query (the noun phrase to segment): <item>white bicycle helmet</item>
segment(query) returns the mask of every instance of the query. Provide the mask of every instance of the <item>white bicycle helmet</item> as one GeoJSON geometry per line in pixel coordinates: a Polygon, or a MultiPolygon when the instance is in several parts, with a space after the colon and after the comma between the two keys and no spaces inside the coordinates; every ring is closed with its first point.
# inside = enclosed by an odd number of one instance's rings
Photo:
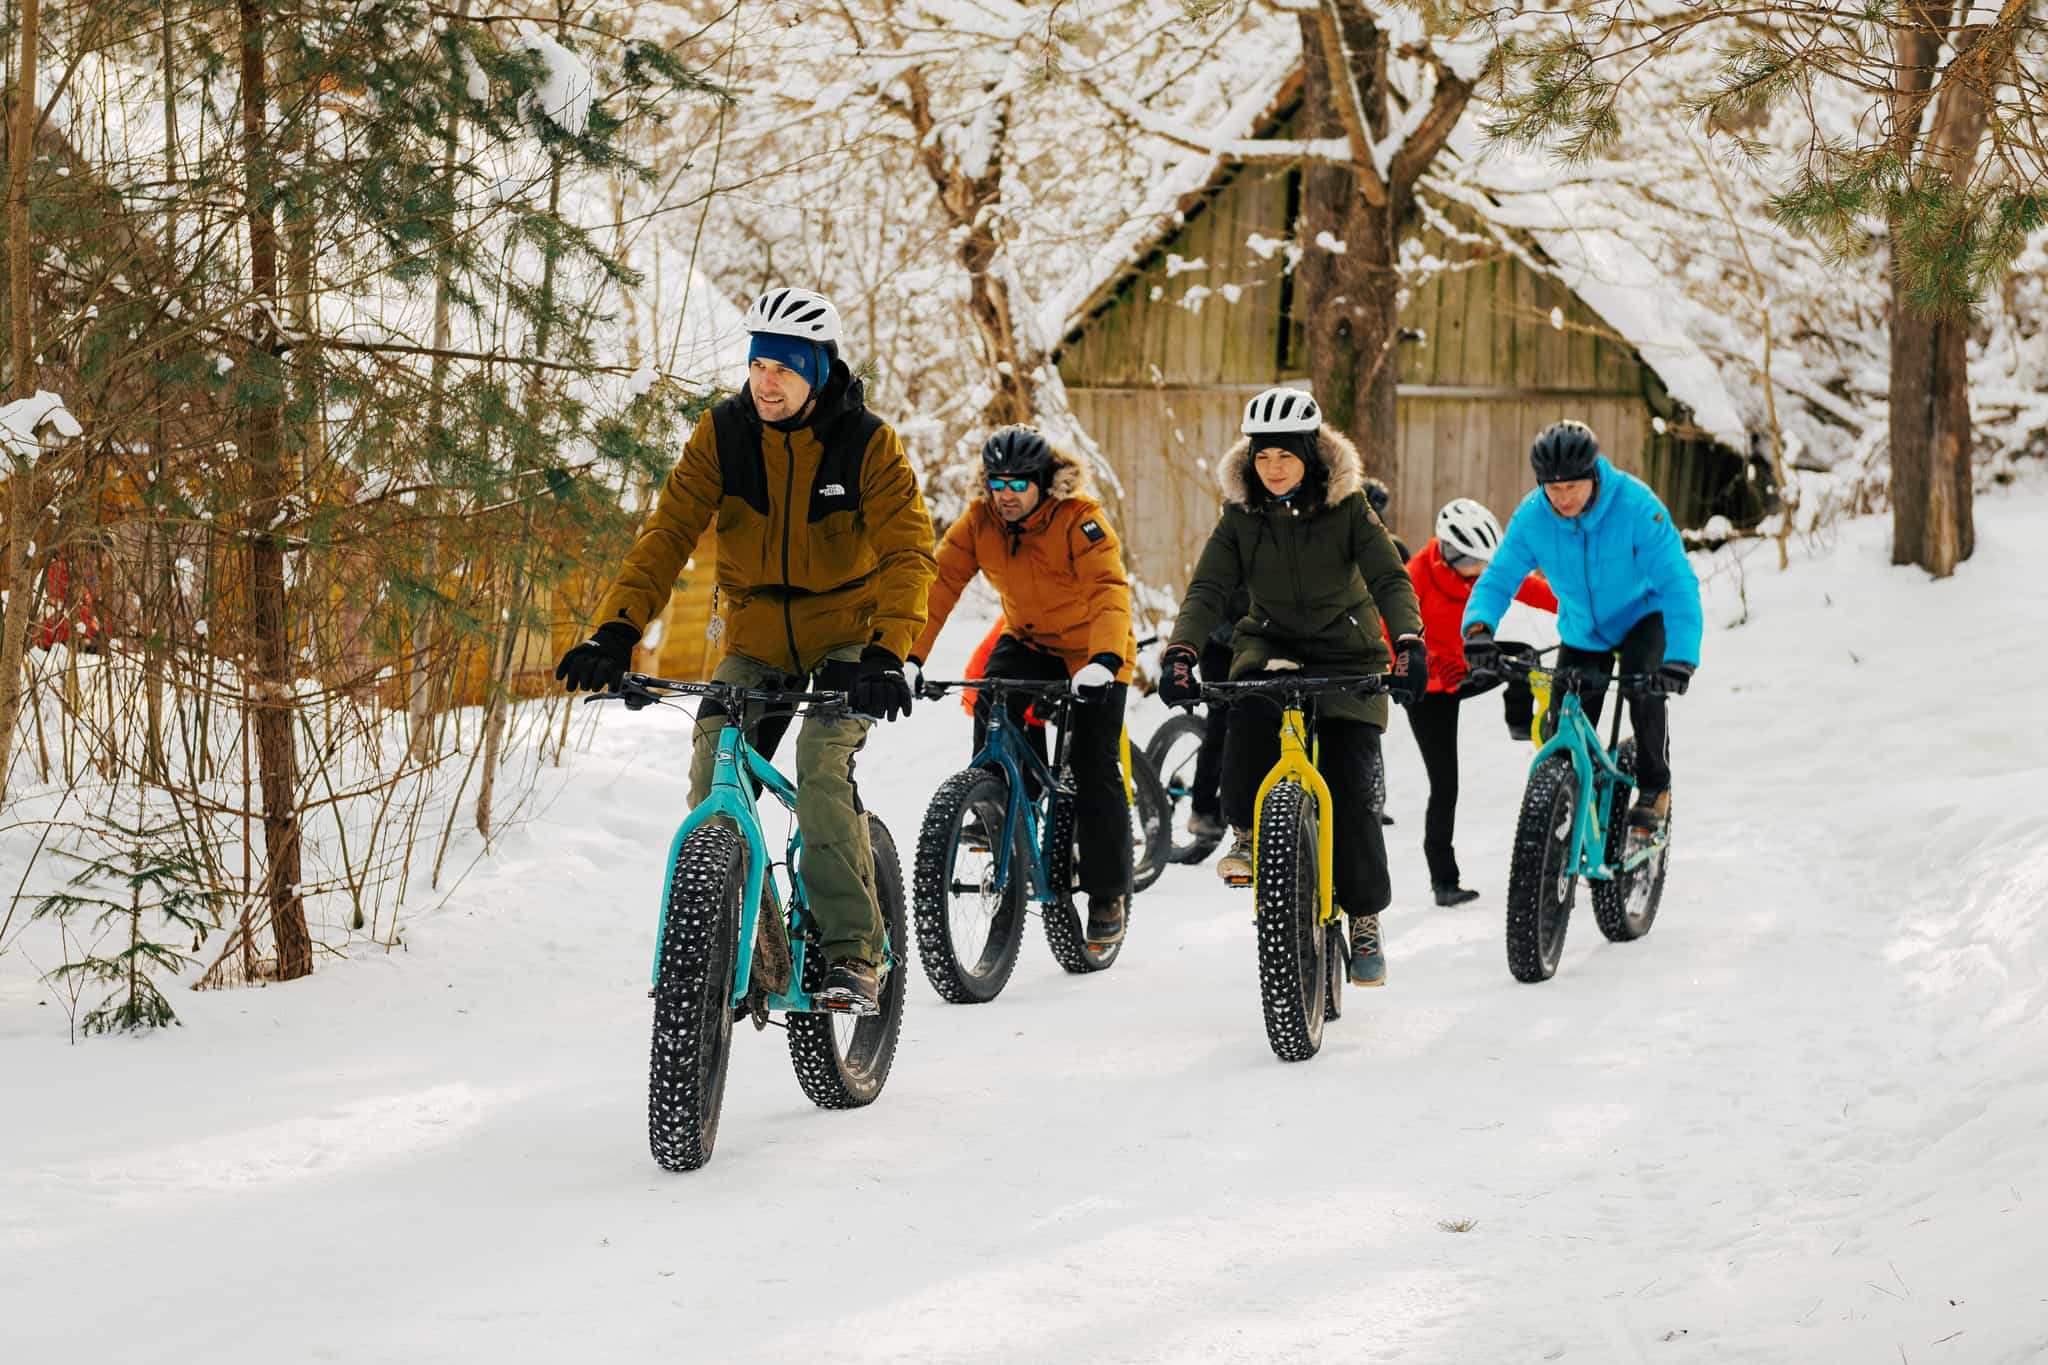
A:
{"type": "Polygon", "coordinates": [[[1245,436],[1315,433],[1322,426],[1322,415],[1319,406],[1309,394],[1297,388],[1277,387],[1263,391],[1248,402],[1243,418],[1242,431],[1245,436]]]}
{"type": "Polygon", "coordinates": [[[1457,498],[1446,504],[1441,510],[1436,521],[1435,532],[1440,545],[1459,557],[1489,562],[1498,548],[1503,534],[1499,524],[1487,508],[1471,498],[1457,498]]]}
{"type": "Polygon", "coordinates": [[[753,302],[745,317],[745,327],[750,334],[765,333],[788,336],[823,345],[836,352],[841,340],[841,322],[837,310],[823,295],[806,289],[786,287],[768,290],[753,302]]]}

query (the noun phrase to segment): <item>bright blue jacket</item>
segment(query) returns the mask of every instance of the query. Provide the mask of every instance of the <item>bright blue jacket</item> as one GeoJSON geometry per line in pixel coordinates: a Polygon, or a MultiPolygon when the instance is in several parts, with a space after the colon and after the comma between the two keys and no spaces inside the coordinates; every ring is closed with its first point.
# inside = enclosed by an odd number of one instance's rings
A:
{"type": "Polygon", "coordinates": [[[1493,628],[1530,570],[1541,570],[1559,601],[1559,637],[1574,649],[1614,650],[1637,621],[1654,612],[1663,613],[1667,660],[1698,665],[1703,627],[1698,583],[1667,509],[1647,485],[1601,458],[1598,462],[1598,495],[1577,519],[1558,516],[1539,486],[1516,508],[1495,555],[1475,585],[1462,619],[1465,630],[1476,622],[1493,628]]]}

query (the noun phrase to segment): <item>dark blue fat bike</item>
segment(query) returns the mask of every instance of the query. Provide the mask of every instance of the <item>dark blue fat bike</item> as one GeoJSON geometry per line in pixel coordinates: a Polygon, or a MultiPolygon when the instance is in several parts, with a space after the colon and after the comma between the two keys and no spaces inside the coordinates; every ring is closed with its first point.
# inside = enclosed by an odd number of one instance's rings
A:
{"type": "MultiPolygon", "coordinates": [[[[928,806],[918,845],[912,885],[913,919],[923,971],[940,997],[952,1003],[985,1003],[1000,994],[1015,969],[1028,910],[1037,907],[1052,956],[1068,973],[1096,973],[1114,965],[1122,944],[1091,950],[1075,902],[1075,799],[1069,762],[1070,710],[1076,701],[1066,681],[987,679],[925,682],[924,692],[933,699],[966,687],[988,692],[988,735],[970,765],[943,783],[928,806]],[[1049,762],[1039,757],[1022,727],[1010,717],[1007,698],[1029,695],[1035,713],[1056,733],[1049,762]]],[[[1124,769],[1134,844],[1133,892],[1149,887],[1163,869],[1169,845],[1168,811],[1157,775],[1124,736],[1124,769]]]]}
{"type": "Polygon", "coordinates": [[[1623,701],[1656,685],[1654,674],[1611,674],[1600,670],[1543,669],[1533,651],[1501,660],[1506,671],[1529,679],[1541,722],[1535,731],[1539,750],[1530,768],[1512,851],[1507,899],[1506,948],[1510,970],[1519,982],[1548,981],[1557,969],[1580,878],[1589,884],[1597,924],[1608,941],[1628,942],[1645,936],[1654,923],[1665,884],[1672,828],[1670,816],[1653,836],[1632,833],[1628,826],[1637,751],[1636,738],[1620,739],[1622,704],[1615,705],[1606,744],[1584,712],[1580,697],[1617,685],[1623,701]]]}
{"type": "Polygon", "coordinates": [[[722,683],[689,683],[629,673],[616,690],[589,700],[623,702],[633,711],[688,696],[717,704],[734,722],[721,731],[712,790],[689,813],[671,842],[658,924],[651,996],[654,1001],[648,1112],[651,1153],[666,1170],[694,1170],[707,1163],[715,1145],[735,1021],[750,1017],[758,1032],[780,1015],[797,1079],[807,1097],[824,1109],[862,1108],[878,1096],[890,1072],[900,1031],[906,975],[901,969],[908,941],[903,881],[894,839],[873,812],[866,815],[872,850],[874,891],[887,933],[878,1010],[859,1014],[821,996],[827,969],[800,878],[802,835],[793,823],[782,861],[774,862],[756,802],[763,789],[794,813],[795,786],[753,747],[753,733],[763,720],[847,707],[845,693],[744,688],[722,683]]]}

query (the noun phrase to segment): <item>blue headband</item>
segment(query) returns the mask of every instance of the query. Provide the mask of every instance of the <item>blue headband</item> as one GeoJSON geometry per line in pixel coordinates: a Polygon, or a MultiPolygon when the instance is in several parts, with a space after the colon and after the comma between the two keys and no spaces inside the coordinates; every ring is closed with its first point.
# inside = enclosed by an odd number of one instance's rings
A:
{"type": "Polygon", "coordinates": [[[829,376],[829,360],[823,348],[815,344],[798,338],[774,333],[758,332],[751,335],[749,361],[764,359],[779,364],[803,377],[814,391],[822,387],[829,376]]]}

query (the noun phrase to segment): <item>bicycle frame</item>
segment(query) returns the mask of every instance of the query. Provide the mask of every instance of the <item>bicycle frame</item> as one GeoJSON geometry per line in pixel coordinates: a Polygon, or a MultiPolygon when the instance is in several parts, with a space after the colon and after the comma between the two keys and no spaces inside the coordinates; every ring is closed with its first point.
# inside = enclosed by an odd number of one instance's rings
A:
{"type": "Polygon", "coordinates": [[[1257,817],[1271,791],[1283,781],[1296,781],[1315,799],[1317,814],[1317,921],[1326,926],[1335,922],[1339,913],[1334,897],[1334,857],[1333,798],[1327,783],[1314,764],[1315,748],[1307,720],[1304,697],[1313,692],[1383,686],[1378,675],[1352,678],[1304,678],[1298,682],[1210,683],[1203,691],[1226,699],[1282,692],[1287,696],[1281,711],[1279,758],[1263,779],[1254,799],[1253,866],[1256,871],[1260,855],[1258,845],[1260,821],[1257,817]]]}
{"type": "MultiPolygon", "coordinates": [[[[1293,780],[1305,787],[1315,800],[1317,812],[1318,898],[1318,921],[1326,925],[1335,921],[1338,913],[1334,899],[1334,873],[1333,798],[1326,781],[1314,765],[1306,714],[1298,702],[1283,709],[1280,730],[1280,757],[1266,775],[1255,796],[1253,811],[1260,811],[1269,793],[1281,782],[1293,780]]],[[[1256,869],[1259,857],[1258,840],[1262,821],[1254,819],[1253,865],[1256,869]]]]}
{"type": "MultiPolygon", "coordinates": [[[[1606,861],[1608,796],[1616,785],[1633,786],[1633,779],[1618,766],[1584,711],[1577,688],[1568,689],[1559,705],[1556,732],[1539,747],[1530,772],[1554,752],[1569,753],[1578,782],[1577,810],[1573,825],[1572,865],[1579,876],[1606,882],[1648,860],[1662,843],[1661,837],[1626,856],[1619,868],[1606,861]]],[[[1548,712],[1556,670],[1528,669],[1538,720],[1548,712]]],[[[1613,717],[1613,739],[1618,742],[1622,707],[1618,696],[1613,717]]]]}
{"type": "MultiPolygon", "coordinates": [[[[1005,836],[1022,825],[1028,836],[1028,870],[1031,898],[1045,903],[1056,899],[1043,847],[1041,806],[1026,795],[1028,778],[1036,778],[1045,795],[1073,795],[1072,788],[1056,775],[1064,767],[1069,727],[1061,725],[1059,739],[1050,766],[1033,751],[995,692],[1001,690],[999,682],[990,697],[989,729],[982,748],[970,761],[970,767],[997,767],[1008,782],[1004,828],[1005,836]]],[[[997,858],[996,885],[1007,885],[1016,839],[1006,836],[997,858]]],[[[989,687],[988,679],[975,680],[978,687],[989,687]]]]}

